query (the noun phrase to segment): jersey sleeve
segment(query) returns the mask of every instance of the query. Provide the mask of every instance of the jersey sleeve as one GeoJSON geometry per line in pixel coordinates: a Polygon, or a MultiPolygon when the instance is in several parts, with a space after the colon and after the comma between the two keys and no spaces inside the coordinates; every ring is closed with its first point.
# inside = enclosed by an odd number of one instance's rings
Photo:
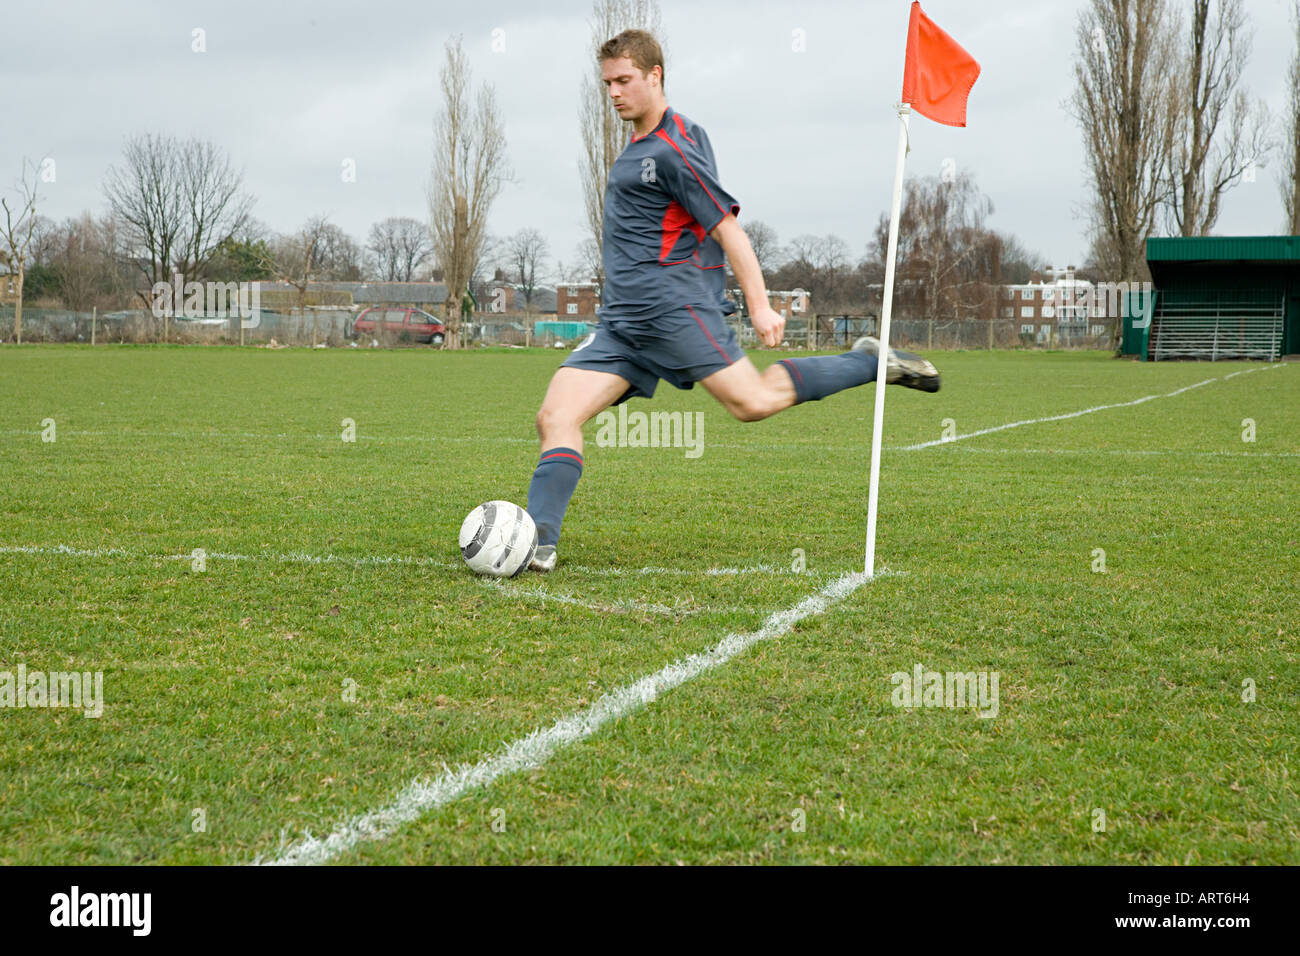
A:
{"type": "Polygon", "coordinates": [[[727,214],[738,215],[740,210],[739,202],[724,189],[718,178],[712,149],[702,130],[698,130],[696,143],[692,143],[684,137],[669,139],[670,147],[664,184],[669,194],[708,232],[712,231],[727,214]]]}

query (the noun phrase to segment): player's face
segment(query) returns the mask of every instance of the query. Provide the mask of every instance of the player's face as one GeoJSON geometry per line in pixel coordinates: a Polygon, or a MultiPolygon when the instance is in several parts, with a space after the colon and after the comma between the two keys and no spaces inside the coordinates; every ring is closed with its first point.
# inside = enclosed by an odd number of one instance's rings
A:
{"type": "Polygon", "coordinates": [[[656,106],[660,88],[660,67],[655,67],[647,74],[643,74],[629,58],[602,60],[602,77],[611,100],[614,104],[620,117],[626,121],[636,121],[656,106]]]}

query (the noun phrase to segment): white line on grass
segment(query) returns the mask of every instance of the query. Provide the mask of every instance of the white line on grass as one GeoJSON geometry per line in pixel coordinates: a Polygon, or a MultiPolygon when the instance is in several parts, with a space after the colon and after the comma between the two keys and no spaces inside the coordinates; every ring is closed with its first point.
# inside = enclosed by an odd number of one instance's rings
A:
{"type": "MultiPolygon", "coordinates": [[[[356,567],[399,565],[430,567],[452,570],[464,570],[463,563],[443,561],[435,558],[403,555],[358,555],[313,554],[302,552],[246,554],[206,551],[204,556],[207,561],[262,562],[321,565],[334,564],[356,567]]],[[[590,576],[730,576],[755,574],[796,575],[791,569],[764,564],[749,566],[699,569],[655,567],[628,569],[614,567],[596,568],[565,564],[563,569],[590,576]]],[[[194,554],[153,554],[129,551],[118,547],[102,548],[77,548],[61,544],[45,546],[0,546],[0,554],[63,555],[78,557],[118,557],[149,560],[191,561],[194,554]]],[[[824,572],[808,571],[804,575],[815,576],[824,572]]]]}
{"type": "Polygon", "coordinates": [[[127,551],[121,548],[112,547],[108,548],[82,549],[62,545],[52,546],[0,546],[0,554],[55,555],[65,555],[79,557],[110,557],[143,558],[149,556],[127,551]]]}
{"type": "MultiPolygon", "coordinates": [[[[216,430],[158,431],[126,428],[118,430],[77,429],[59,430],[62,437],[104,437],[116,439],[133,438],[167,438],[190,439],[203,438],[222,439],[295,440],[341,442],[340,432],[326,433],[281,433],[225,432],[216,430]]],[[[536,444],[536,437],[484,436],[388,435],[374,435],[361,432],[356,437],[359,442],[445,442],[460,443],[490,441],[524,444],[536,444]]],[[[0,435],[25,436],[37,436],[42,434],[41,429],[0,429],[0,435]]]]}
{"type": "Polygon", "coordinates": [[[618,599],[601,603],[586,601],[568,594],[551,591],[544,588],[530,588],[522,586],[513,586],[497,579],[485,578],[481,582],[485,587],[511,597],[538,600],[585,608],[600,613],[643,613],[676,618],[704,613],[727,614],[753,613],[754,608],[718,606],[673,606],[655,603],[646,603],[623,599],[618,599]]]}
{"type": "Polygon", "coordinates": [[[1100,454],[1123,456],[1144,456],[1254,458],[1300,458],[1300,452],[1234,451],[1202,451],[1178,449],[1140,449],[1032,448],[983,448],[976,446],[965,446],[954,451],[977,454],[1030,455],[1085,455],[1092,456],[1100,454]]]}
{"type": "MultiPolygon", "coordinates": [[[[530,588],[498,579],[482,578],[481,582],[484,587],[511,597],[526,599],[534,598],[546,602],[552,602],[579,607],[602,613],[645,613],[675,618],[701,614],[752,614],[756,609],[746,606],[704,605],[669,605],[657,603],[647,603],[624,599],[617,599],[606,602],[594,602],[583,600],[572,595],[549,590],[544,587],[530,588]]],[[[908,572],[891,572],[897,576],[908,572]]]]}
{"type": "MultiPolygon", "coordinates": [[[[1214,377],[1175,390],[1168,393],[1148,395],[1131,401],[1101,405],[1069,413],[1013,422],[1000,425],[949,438],[942,438],[901,447],[897,450],[913,451],[946,444],[1022,426],[1069,419],[1109,409],[1135,406],[1155,399],[1172,397],[1216,381],[1220,381],[1220,377],[1214,377]]],[[[1284,367],[1280,364],[1255,369],[1243,370],[1226,376],[1224,380],[1238,374],[1284,367]]]]}
{"type": "MultiPolygon", "coordinates": [[[[299,552],[281,553],[266,552],[253,555],[217,552],[209,552],[205,555],[208,560],[247,561],[270,561],[280,563],[319,564],[339,564],[351,566],[394,565],[426,566],[452,570],[464,570],[463,563],[442,561],[435,558],[401,555],[351,556],[328,553],[322,555],[299,552]]],[[[723,576],[753,574],[790,574],[790,570],[763,564],[751,566],[698,569],[653,567],[626,569],[613,567],[597,568],[565,564],[564,570],[598,576],[655,575],[708,576],[723,576]]],[[[191,554],[166,555],[168,560],[191,560],[191,554]]]]}
{"type": "Polygon", "coordinates": [[[495,755],[430,778],[418,778],[408,783],[386,806],[349,818],[323,839],[306,834],[301,840],[284,845],[274,857],[254,861],[264,865],[309,865],[326,863],[364,841],[385,840],[406,824],[481,787],[486,787],[504,775],[539,768],[559,750],[593,735],[599,728],[654,701],[658,696],[726,663],[755,644],[786,634],[799,620],[817,615],[849,596],[870,579],[859,571],[842,576],[791,608],[771,614],[758,631],[729,634],[707,651],[673,662],[655,673],[601,696],[590,706],[511,743],[495,755]]]}

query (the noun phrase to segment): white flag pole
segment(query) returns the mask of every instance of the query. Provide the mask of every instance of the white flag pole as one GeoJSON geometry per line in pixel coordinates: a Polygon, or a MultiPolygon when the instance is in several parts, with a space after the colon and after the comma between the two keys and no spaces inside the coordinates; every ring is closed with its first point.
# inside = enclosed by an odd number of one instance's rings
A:
{"type": "Polygon", "coordinates": [[[880,347],[873,420],[867,531],[865,554],[865,575],[874,577],[875,550],[879,480],[885,392],[898,234],[902,198],[905,159],[908,149],[908,135],[910,104],[902,103],[897,106],[900,123],[894,186],[892,201],[879,339],[880,347]]]}

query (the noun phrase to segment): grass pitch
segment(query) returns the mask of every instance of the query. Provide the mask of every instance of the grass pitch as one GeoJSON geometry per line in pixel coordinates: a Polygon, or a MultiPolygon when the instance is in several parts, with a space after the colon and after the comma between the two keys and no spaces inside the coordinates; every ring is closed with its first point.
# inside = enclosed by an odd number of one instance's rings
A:
{"type": "MultiPolygon", "coordinates": [[[[411,780],[492,755],[504,745],[733,632],[751,632],[847,572],[861,570],[873,386],[793,409],[763,423],[736,423],[699,388],[632,402],[632,409],[704,413],[704,453],[692,459],[680,448],[598,447],[588,426],[585,472],[567,516],[557,572],[495,584],[473,577],[460,561],[455,533],[472,506],[494,497],[523,502],[537,453],[531,420],[560,355],[540,349],[467,353],[48,346],[0,349],[0,670],[103,672],[103,716],[90,720],[74,709],[0,709],[0,863],[244,863],[388,802],[411,780]]],[[[893,573],[559,753],[538,770],[508,776],[338,857],[340,863],[688,862],[1107,863],[1300,863],[1296,763],[1300,554],[1300,369],[1245,363],[1124,363],[1097,353],[933,353],[945,379],[938,395],[889,389],[877,563],[893,573]],[[963,708],[894,706],[892,674],[925,671],[998,672],[998,716],[963,708]],[[908,445],[1170,392],[1212,378],[1181,394],[913,450],[908,445]]]]}

